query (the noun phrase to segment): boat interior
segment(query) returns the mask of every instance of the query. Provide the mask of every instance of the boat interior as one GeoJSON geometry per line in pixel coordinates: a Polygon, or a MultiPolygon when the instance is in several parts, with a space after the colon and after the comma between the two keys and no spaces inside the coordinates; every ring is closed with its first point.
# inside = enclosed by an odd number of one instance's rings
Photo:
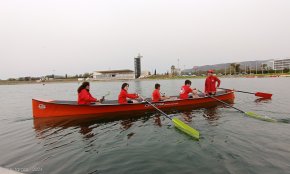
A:
{"type": "MultiPolygon", "coordinates": [[[[49,103],[65,104],[73,105],[77,105],[77,101],[58,100],[54,100],[49,103]]],[[[116,105],[118,104],[118,100],[106,100],[101,103],[92,103],[92,105],[100,105],[98,104],[105,105],[116,105]]],[[[223,90],[221,91],[217,91],[216,95],[215,96],[223,95],[224,94],[228,92],[223,90]]],[[[180,96],[169,96],[172,98],[169,100],[164,100],[167,101],[176,100],[180,100],[179,97],[180,96]]],[[[137,102],[138,103],[144,103],[146,102],[141,99],[136,100],[137,102]]],[[[205,96],[206,95],[200,93],[198,94],[200,98],[204,98],[205,96]]],[[[152,102],[152,99],[150,98],[146,98],[147,101],[152,102]]],[[[135,104],[134,102],[133,104],[135,104]]]]}

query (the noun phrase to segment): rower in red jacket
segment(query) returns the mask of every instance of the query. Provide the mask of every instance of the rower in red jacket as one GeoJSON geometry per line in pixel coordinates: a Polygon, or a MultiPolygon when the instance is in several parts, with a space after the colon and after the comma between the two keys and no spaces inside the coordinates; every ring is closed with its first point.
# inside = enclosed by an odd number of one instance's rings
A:
{"type": "Polygon", "coordinates": [[[128,94],[128,91],[127,93],[129,86],[129,84],[127,83],[123,83],[121,89],[120,93],[118,97],[118,100],[119,104],[134,103],[138,102],[134,100],[127,100],[127,98],[133,99],[137,99],[139,97],[138,94],[134,93],[135,94],[128,94]]]}
{"type": "Polygon", "coordinates": [[[191,82],[190,80],[186,80],[185,83],[185,85],[181,87],[180,95],[180,99],[196,98],[200,98],[199,97],[195,88],[193,89],[189,86],[191,86],[191,82]],[[191,96],[188,94],[192,94],[191,96]]]}
{"type": "Polygon", "coordinates": [[[220,86],[221,81],[217,77],[213,75],[214,71],[212,70],[208,70],[208,76],[205,81],[205,94],[208,95],[215,95],[216,93],[216,88],[220,86]]]}
{"type": "Polygon", "coordinates": [[[162,101],[168,99],[170,99],[170,97],[166,96],[161,96],[160,91],[160,84],[156,83],[155,85],[155,89],[152,94],[152,102],[157,102],[162,101]]]}
{"type": "Polygon", "coordinates": [[[78,104],[91,104],[93,102],[102,102],[103,99],[100,100],[100,101],[95,98],[91,95],[89,91],[90,87],[90,86],[89,82],[83,82],[81,86],[78,89],[78,104]]]}

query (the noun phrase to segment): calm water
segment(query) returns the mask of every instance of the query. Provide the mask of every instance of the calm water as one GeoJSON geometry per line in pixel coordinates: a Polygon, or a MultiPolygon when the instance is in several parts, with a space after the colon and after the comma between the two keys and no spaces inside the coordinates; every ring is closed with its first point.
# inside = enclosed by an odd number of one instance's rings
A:
{"type": "MultiPolygon", "coordinates": [[[[144,115],[128,115],[127,119],[107,121],[102,121],[94,119],[68,120],[59,119],[55,121],[43,119],[32,119],[31,98],[75,100],[78,83],[66,83],[62,84],[41,84],[6,86],[0,86],[1,95],[0,116],[0,166],[17,170],[27,173],[80,173],[84,174],[105,173],[223,173],[290,173],[290,124],[282,123],[269,123],[246,117],[242,114],[232,109],[220,106],[215,108],[194,110],[190,112],[178,112],[174,114],[188,124],[201,132],[201,141],[196,141],[171,126],[170,121],[157,113],[144,115]]],[[[290,95],[289,90],[290,78],[265,78],[263,79],[222,79],[222,86],[242,90],[268,92],[274,94],[272,100],[259,101],[252,95],[236,93],[235,106],[247,111],[253,111],[262,115],[280,119],[290,119],[290,95]]],[[[110,91],[111,93],[106,99],[116,99],[122,82],[92,82],[91,87],[91,93],[98,98],[110,91]]],[[[151,94],[155,81],[130,81],[130,92],[137,92],[147,96],[151,94]]],[[[169,95],[176,95],[185,80],[163,80],[159,81],[162,91],[169,95]]],[[[204,79],[193,80],[193,86],[203,89],[204,79]]]]}

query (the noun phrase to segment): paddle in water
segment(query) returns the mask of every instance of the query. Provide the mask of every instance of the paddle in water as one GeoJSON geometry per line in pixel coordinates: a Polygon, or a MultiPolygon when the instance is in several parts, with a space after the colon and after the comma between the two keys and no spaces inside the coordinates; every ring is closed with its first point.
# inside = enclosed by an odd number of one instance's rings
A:
{"type": "MultiPolygon", "coordinates": [[[[243,113],[249,117],[257,119],[264,121],[271,122],[277,122],[277,120],[267,117],[264,117],[253,112],[246,112],[233,106],[232,106],[229,104],[225,102],[210,95],[207,96],[211,98],[212,98],[222,103],[227,106],[237,110],[242,113],[243,113]]],[[[198,91],[203,94],[205,94],[199,90],[198,91]]]]}
{"type": "MultiPolygon", "coordinates": [[[[249,94],[253,94],[258,97],[261,97],[267,99],[271,99],[272,95],[273,94],[261,92],[252,93],[254,92],[241,91],[239,90],[233,90],[236,92],[246,93],[249,94]]],[[[230,90],[232,89],[222,88],[217,88],[220,89],[226,90],[230,90]]]]}
{"type": "Polygon", "coordinates": [[[158,108],[153,104],[142,97],[141,98],[142,100],[146,102],[161,113],[168,118],[174,123],[175,127],[176,127],[183,132],[193,137],[198,140],[199,140],[199,131],[198,131],[195,129],[189,126],[177,118],[176,117],[172,118],[171,119],[168,115],[158,108]]]}

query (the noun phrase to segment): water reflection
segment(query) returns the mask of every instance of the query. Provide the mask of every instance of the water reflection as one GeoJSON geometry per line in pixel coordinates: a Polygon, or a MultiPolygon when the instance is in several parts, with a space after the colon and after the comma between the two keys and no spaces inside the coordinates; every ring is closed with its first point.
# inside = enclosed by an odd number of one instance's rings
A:
{"type": "Polygon", "coordinates": [[[185,112],[181,113],[181,115],[186,122],[192,122],[192,117],[193,117],[191,112],[185,112]]]}
{"type": "Polygon", "coordinates": [[[154,121],[154,124],[160,127],[162,127],[160,116],[160,115],[153,117],[154,121]]]}
{"type": "Polygon", "coordinates": [[[268,103],[271,102],[271,99],[263,98],[259,98],[255,100],[256,103],[260,103],[260,102],[264,103],[268,103]]]}
{"type": "MultiPolygon", "coordinates": [[[[33,122],[34,126],[33,127],[36,133],[36,137],[39,139],[48,139],[54,135],[57,136],[67,136],[65,132],[70,132],[69,134],[73,134],[78,133],[85,139],[89,139],[97,135],[99,131],[94,129],[99,129],[104,132],[113,130],[115,129],[123,132],[131,128],[137,120],[141,119],[144,123],[145,122],[150,119],[150,116],[147,116],[143,114],[141,115],[134,115],[134,118],[132,118],[132,115],[123,116],[115,118],[98,118],[91,116],[78,116],[73,118],[69,117],[53,118],[42,118],[34,119],[33,122]],[[68,131],[64,130],[71,129],[68,131]]],[[[129,133],[127,138],[131,138],[135,133],[129,133]]],[[[151,117],[152,119],[152,114],[151,117]]]]}
{"type": "Polygon", "coordinates": [[[34,128],[36,135],[37,138],[43,139],[58,133],[66,129],[71,128],[75,128],[73,129],[79,128],[78,132],[84,136],[84,138],[90,138],[94,136],[94,133],[92,133],[93,129],[99,126],[98,125],[98,124],[102,124],[102,121],[90,118],[82,118],[84,119],[76,118],[71,119],[73,118],[61,117],[63,118],[43,118],[35,119],[33,120],[34,128]]]}
{"type": "Polygon", "coordinates": [[[127,137],[129,140],[135,133],[132,132],[128,134],[127,137]]]}
{"type": "Polygon", "coordinates": [[[121,123],[121,129],[126,130],[130,128],[133,124],[132,120],[130,119],[126,119],[128,120],[122,120],[121,123]]]}
{"type": "Polygon", "coordinates": [[[141,81],[137,80],[133,82],[135,82],[135,89],[137,93],[142,94],[143,94],[142,85],[141,86],[141,81]]]}
{"type": "Polygon", "coordinates": [[[79,133],[80,132],[83,136],[84,134],[84,138],[88,138],[86,139],[92,138],[95,134],[92,132],[93,128],[91,128],[88,126],[81,126],[80,129],[79,133]]]}
{"type": "Polygon", "coordinates": [[[203,117],[207,120],[211,121],[218,120],[220,117],[217,111],[217,108],[219,107],[214,107],[210,108],[204,109],[203,117]]]}

